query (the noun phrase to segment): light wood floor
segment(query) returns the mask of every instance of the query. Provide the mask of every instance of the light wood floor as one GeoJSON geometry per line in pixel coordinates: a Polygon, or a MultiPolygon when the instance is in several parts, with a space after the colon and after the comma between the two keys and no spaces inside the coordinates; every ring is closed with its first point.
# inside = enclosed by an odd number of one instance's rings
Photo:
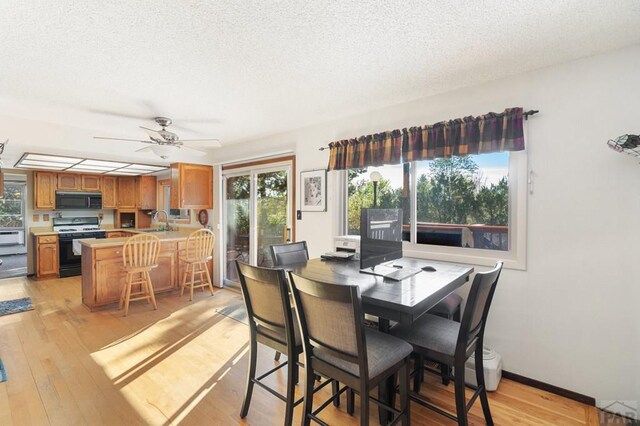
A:
{"type": "MultiPolygon", "coordinates": [[[[102,424],[125,425],[148,424],[280,425],[283,420],[284,404],[260,388],[256,388],[248,417],[242,421],[238,415],[243,395],[247,365],[248,331],[244,324],[217,313],[215,309],[239,302],[239,294],[228,290],[218,290],[214,297],[198,292],[191,304],[186,296],[170,295],[158,297],[158,311],[141,302],[132,303],[128,318],[116,309],[91,313],[80,304],[80,277],[40,281],[31,281],[23,278],[0,280],[0,301],[30,295],[36,310],[0,317],[0,355],[8,374],[8,381],[0,384],[0,425],[43,425],[102,424]]],[[[490,403],[495,423],[499,425],[551,425],[598,424],[598,413],[594,408],[503,379],[499,391],[490,393],[490,403]]],[[[453,386],[443,387],[433,377],[423,391],[435,402],[453,411],[453,386]]],[[[452,424],[448,419],[412,404],[412,425],[452,424]]],[[[341,408],[328,407],[321,415],[328,423],[343,425],[358,424],[358,418],[346,415],[344,400],[341,408]]],[[[272,351],[265,349],[259,355],[259,371],[265,371],[274,364],[272,351]]],[[[484,424],[480,407],[476,402],[470,417],[470,424],[484,424]]],[[[282,370],[270,382],[284,390],[285,376],[282,370]]],[[[299,424],[300,409],[296,409],[295,424],[299,424]]]]}

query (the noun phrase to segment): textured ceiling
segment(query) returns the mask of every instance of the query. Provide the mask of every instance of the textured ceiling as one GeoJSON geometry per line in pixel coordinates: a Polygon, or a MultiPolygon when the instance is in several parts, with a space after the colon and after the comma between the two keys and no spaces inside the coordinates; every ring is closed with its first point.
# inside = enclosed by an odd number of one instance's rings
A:
{"type": "Polygon", "coordinates": [[[105,136],[144,137],[137,125],[155,126],[149,119],[157,115],[171,116],[181,137],[217,137],[228,144],[386,106],[614,49],[640,43],[640,2],[634,0],[602,1],[598,0],[476,1],[240,1],[57,1],[41,2],[4,0],[0,4],[0,116],[20,117],[72,126],[105,136]]]}

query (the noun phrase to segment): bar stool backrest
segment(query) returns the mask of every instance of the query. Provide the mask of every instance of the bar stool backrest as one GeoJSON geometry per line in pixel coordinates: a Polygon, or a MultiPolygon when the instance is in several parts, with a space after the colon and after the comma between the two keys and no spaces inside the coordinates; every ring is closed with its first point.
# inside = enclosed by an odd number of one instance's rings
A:
{"type": "Polygon", "coordinates": [[[190,261],[195,261],[199,260],[204,261],[208,260],[212,258],[213,248],[215,241],[215,236],[211,230],[203,228],[193,232],[189,235],[186,241],[185,254],[186,259],[190,261]]]}
{"type": "Polygon", "coordinates": [[[125,268],[144,268],[156,266],[158,261],[160,243],[160,239],[156,235],[142,234],[137,234],[127,239],[123,247],[123,260],[125,268]]]}

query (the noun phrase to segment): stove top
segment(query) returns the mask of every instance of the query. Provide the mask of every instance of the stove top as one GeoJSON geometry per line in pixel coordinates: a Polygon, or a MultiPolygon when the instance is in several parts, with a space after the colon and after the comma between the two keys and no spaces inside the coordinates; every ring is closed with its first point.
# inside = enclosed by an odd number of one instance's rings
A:
{"type": "Polygon", "coordinates": [[[104,230],[98,227],[85,227],[79,226],[81,227],[73,227],[75,228],[67,227],[59,227],[61,228],[54,227],[54,231],[58,233],[76,233],[83,232],[81,233],[100,232],[104,232],[104,230]]]}
{"type": "Polygon", "coordinates": [[[69,218],[53,218],[53,231],[61,234],[76,233],[91,233],[104,232],[104,230],[99,227],[100,222],[97,217],[73,217],[69,218]]]}

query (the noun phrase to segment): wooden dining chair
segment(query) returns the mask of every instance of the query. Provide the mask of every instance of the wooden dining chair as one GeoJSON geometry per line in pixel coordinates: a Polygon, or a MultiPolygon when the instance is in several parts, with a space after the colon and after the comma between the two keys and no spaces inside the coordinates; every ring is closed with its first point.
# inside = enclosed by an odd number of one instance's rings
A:
{"type": "Polygon", "coordinates": [[[357,285],[346,285],[326,283],[308,279],[289,271],[289,287],[294,297],[297,317],[301,331],[305,363],[305,388],[302,425],[309,425],[311,420],[324,424],[317,416],[321,410],[349,389],[359,393],[361,405],[360,420],[361,425],[369,425],[369,404],[370,400],[396,416],[393,424],[400,422],[404,425],[410,425],[410,415],[408,393],[408,363],[412,349],[409,344],[392,336],[365,327],[360,290],[357,285]],[[314,374],[319,374],[346,385],[315,410],[313,408],[314,374]],[[396,409],[386,401],[370,398],[370,390],[378,386],[386,386],[386,379],[397,374],[399,378],[400,408],[396,409]]]}
{"type": "Polygon", "coordinates": [[[300,334],[289,300],[289,293],[284,270],[252,266],[236,260],[235,264],[237,269],[248,318],[250,339],[249,366],[244,400],[240,415],[243,419],[248,413],[254,385],[264,388],[284,402],[286,405],[284,425],[288,426],[292,423],[294,407],[302,401],[295,401],[295,385],[298,381],[298,357],[302,350],[302,346],[300,334]],[[288,360],[256,378],[256,370],[258,347],[258,343],[286,354],[288,360]],[[272,373],[288,365],[286,395],[282,395],[264,383],[263,379],[272,373]]]}
{"type": "Polygon", "coordinates": [[[185,249],[180,253],[179,260],[185,264],[185,268],[182,277],[180,285],[180,297],[184,295],[185,286],[189,285],[189,301],[193,301],[193,294],[194,288],[200,288],[204,291],[204,287],[208,287],[213,297],[214,291],[210,274],[208,268],[208,262],[213,258],[213,248],[215,241],[215,235],[208,229],[200,229],[191,233],[188,237],[185,244],[185,249]],[[198,275],[197,279],[194,277],[198,275]],[[186,279],[190,276],[189,280],[186,279]]]}
{"type": "Polygon", "coordinates": [[[415,393],[410,396],[412,400],[455,421],[461,426],[468,425],[467,413],[475,401],[479,396],[487,425],[493,425],[485,384],[483,362],[483,341],[486,322],[493,297],[502,268],[503,263],[499,261],[491,271],[477,273],[470,290],[461,323],[426,313],[411,326],[399,325],[391,329],[391,334],[413,345],[413,350],[428,359],[436,362],[454,366],[456,416],[433,405],[419,394],[415,393]],[[474,354],[477,388],[467,404],[465,396],[465,361],[474,354]]]}
{"type": "Polygon", "coordinates": [[[284,267],[290,265],[306,262],[309,258],[306,240],[300,242],[281,244],[275,244],[270,246],[270,251],[273,267],[284,267]]]}
{"type": "MultiPolygon", "coordinates": [[[[306,241],[302,241],[300,242],[270,245],[269,252],[271,256],[271,260],[273,268],[285,268],[290,265],[304,262],[309,259],[308,250],[306,241]]],[[[280,352],[276,352],[274,358],[277,362],[280,358],[280,352]]]]}
{"type": "Polygon", "coordinates": [[[121,310],[124,306],[124,316],[127,316],[130,301],[145,300],[152,303],[154,309],[158,309],[151,280],[149,273],[152,269],[158,266],[158,259],[160,243],[160,239],[155,235],[143,234],[139,234],[131,237],[126,240],[122,250],[124,269],[126,272],[126,282],[122,289],[119,306],[121,310]]]}
{"type": "MultiPolygon", "coordinates": [[[[439,316],[459,323],[461,320],[461,311],[462,297],[455,293],[451,293],[442,300],[427,312],[429,314],[439,316]]],[[[424,360],[422,356],[416,353],[416,366],[423,370],[414,376],[414,391],[419,393],[421,383],[424,379],[424,360]]],[[[452,373],[452,366],[445,364],[439,364],[442,384],[448,386],[450,381],[450,377],[452,373]]]]}

